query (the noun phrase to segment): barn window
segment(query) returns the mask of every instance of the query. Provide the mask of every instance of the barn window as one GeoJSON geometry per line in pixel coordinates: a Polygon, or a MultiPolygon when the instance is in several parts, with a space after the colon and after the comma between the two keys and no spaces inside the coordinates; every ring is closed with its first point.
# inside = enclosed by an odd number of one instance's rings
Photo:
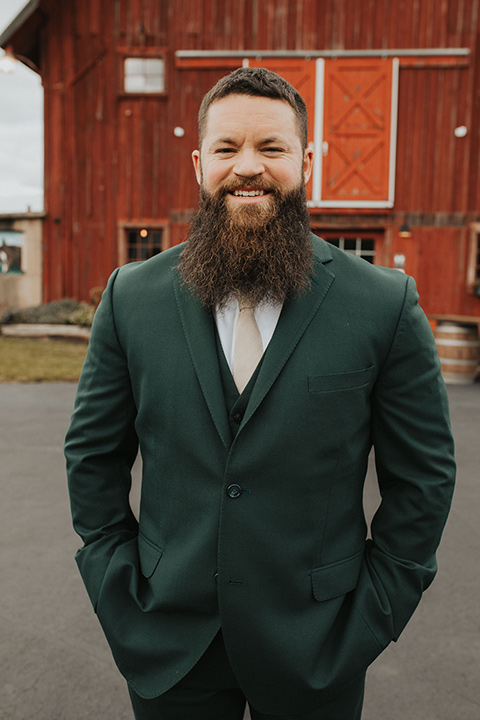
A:
{"type": "Polygon", "coordinates": [[[373,263],[375,254],[374,239],[370,238],[356,237],[354,238],[341,236],[325,238],[328,242],[349,253],[361,257],[369,262],[373,263]]]}
{"type": "Polygon", "coordinates": [[[160,229],[138,228],[140,229],[127,229],[127,262],[141,261],[149,259],[155,255],[159,254],[162,250],[162,241],[163,231],[160,229]]]}
{"type": "Polygon", "coordinates": [[[23,237],[23,233],[18,231],[12,231],[8,230],[4,231],[0,230],[0,274],[22,273],[22,259],[23,237]]]}
{"type": "Polygon", "coordinates": [[[163,58],[155,58],[129,57],[124,60],[124,90],[128,93],[161,93],[165,92],[165,63],[163,58]]]}
{"type": "Polygon", "coordinates": [[[357,231],[353,230],[345,231],[341,231],[314,229],[314,232],[331,244],[346,252],[360,257],[373,264],[378,261],[378,244],[382,242],[383,234],[378,231],[357,231]]]}

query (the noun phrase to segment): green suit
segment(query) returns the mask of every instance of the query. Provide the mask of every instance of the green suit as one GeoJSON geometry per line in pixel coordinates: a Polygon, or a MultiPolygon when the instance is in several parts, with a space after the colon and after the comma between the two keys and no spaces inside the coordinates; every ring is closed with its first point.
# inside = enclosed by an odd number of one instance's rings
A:
{"type": "Polygon", "coordinates": [[[196,662],[221,627],[234,672],[251,703],[262,712],[299,712],[327,699],[360,673],[400,634],[436,572],[435,553],[450,505],[455,471],[445,391],[431,329],[419,306],[413,281],[397,271],[377,268],[312,236],[316,260],[310,291],[286,303],[259,370],[247,389],[249,397],[241,414],[226,405],[214,319],[182,285],[176,267],[181,247],[175,247],[145,263],[125,266],[112,275],[96,315],[66,447],[73,521],[85,544],[77,554],[79,568],[120,670],[140,696],[153,697],[173,686],[196,662]],[[368,539],[361,499],[368,456],[373,443],[382,501],[368,539]],[[139,444],[144,464],[139,524],[129,506],[130,470],[139,444]]]}

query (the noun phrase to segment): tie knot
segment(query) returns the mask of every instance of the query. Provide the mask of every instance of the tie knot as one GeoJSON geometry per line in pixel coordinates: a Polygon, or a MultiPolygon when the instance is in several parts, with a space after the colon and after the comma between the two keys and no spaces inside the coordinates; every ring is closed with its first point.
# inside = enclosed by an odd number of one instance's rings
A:
{"type": "Polygon", "coordinates": [[[238,301],[239,307],[239,312],[241,312],[245,310],[254,310],[254,306],[250,300],[249,299],[240,297],[238,301]]]}

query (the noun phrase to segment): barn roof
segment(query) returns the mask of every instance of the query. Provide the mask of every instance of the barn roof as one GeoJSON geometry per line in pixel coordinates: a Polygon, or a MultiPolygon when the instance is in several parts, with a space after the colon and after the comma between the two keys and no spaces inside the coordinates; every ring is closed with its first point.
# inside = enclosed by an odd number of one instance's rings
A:
{"type": "Polygon", "coordinates": [[[48,19],[55,0],[30,0],[0,36],[0,47],[5,48],[12,45],[15,55],[21,60],[24,58],[30,60],[29,66],[38,69],[40,65],[40,30],[48,19]]]}

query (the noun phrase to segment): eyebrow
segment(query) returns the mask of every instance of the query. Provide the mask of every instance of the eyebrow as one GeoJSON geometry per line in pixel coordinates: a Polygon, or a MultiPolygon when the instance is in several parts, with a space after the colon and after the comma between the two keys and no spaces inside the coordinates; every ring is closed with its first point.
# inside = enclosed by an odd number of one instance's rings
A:
{"type": "Polygon", "coordinates": [[[218,138],[214,140],[211,144],[212,147],[216,145],[222,144],[226,144],[233,145],[237,144],[235,140],[231,138],[227,137],[221,137],[223,138],[218,138]]]}
{"type": "Polygon", "coordinates": [[[283,137],[279,136],[272,136],[263,140],[261,144],[265,144],[278,143],[286,145],[287,141],[283,137]]]}
{"type": "MultiPolygon", "coordinates": [[[[233,146],[237,145],[237,141],[230,137],[223,137],[215,139],[210,146],[211,148],[220,145],[224,144],[233,146]]],[[[279,143],[284,145],[288,145],[286,140],[280,136],[271,136],[262,140],[259,144],[264,145],[275,143],[279,143]]]]}

